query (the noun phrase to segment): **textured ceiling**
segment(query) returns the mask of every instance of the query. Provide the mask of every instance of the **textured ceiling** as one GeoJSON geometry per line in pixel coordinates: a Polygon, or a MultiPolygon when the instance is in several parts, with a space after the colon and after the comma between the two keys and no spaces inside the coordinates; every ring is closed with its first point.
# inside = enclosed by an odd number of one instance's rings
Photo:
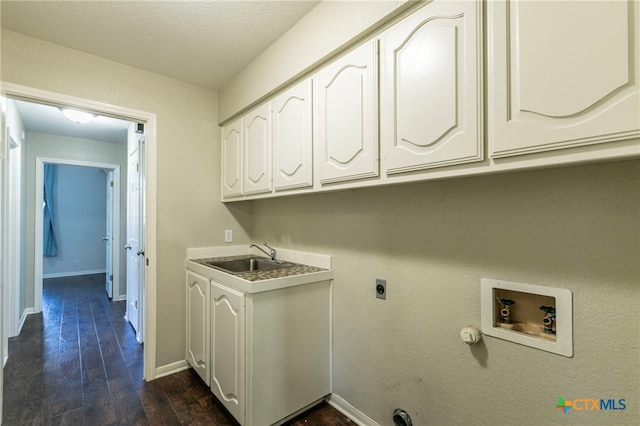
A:
{"type": "MultiPolygon", "coordinates": [[[[52,1],[0,0],[1,27],[30,36],[210,89],[220,90],[240,71],[320,2],[308,0],[248,1],[243,0],[229,1],[108,1],[104,0],[66,1],[58,0],[52,1]]],[[[65,119],[58,108],[18,102],[17,107],[27,130],[82,138],[126,143],[126,122],[101,116],[87,125],[78,125],[65,119]]]]}
{"type": "Polygon", "coordinates": [[[292,26],[319,2],[301,0],[255,1],[108,1],[101,0],[81,1],[15,1],[1,0],[2,27],[33,37],[211,89],[220,90],[241,70],[292,26]]]}

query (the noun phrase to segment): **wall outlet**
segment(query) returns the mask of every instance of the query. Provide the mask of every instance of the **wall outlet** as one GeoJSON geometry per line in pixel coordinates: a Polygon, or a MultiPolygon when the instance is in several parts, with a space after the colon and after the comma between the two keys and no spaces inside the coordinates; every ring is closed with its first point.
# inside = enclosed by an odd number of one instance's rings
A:
{"type": "Polygon", "coordinates": [[[376,298],[386,300],[386,280],[382,279],[376,279],[376,298]]]}
{"type": "Polygon", "coordinates": [[[224,241],[227,243],[229,243],[233,241],[233,233],[231,229],[226,229],[224,232],[224,241]]]}

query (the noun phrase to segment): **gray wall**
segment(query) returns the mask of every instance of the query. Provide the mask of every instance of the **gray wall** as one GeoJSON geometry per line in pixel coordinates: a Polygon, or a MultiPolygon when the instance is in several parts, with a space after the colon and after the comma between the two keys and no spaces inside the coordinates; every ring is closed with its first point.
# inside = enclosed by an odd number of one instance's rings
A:
{"type": "Polygon", "coordinates": [[[640,332],[640,161],[624,162],[429,182],[260,201],[254,202],[253,240],[269,241],[278,246],[334,255],[335,276],[333,296],[333,391],[382,425],[389,425],[394,407],[406,408],[416,425],[433,424],[639,424],[640,365],[638,361],[640,332]],[[458,335],[465,325],[480,323],[480,278],[490,278],[570,289],[573,293],[574,356],[570,358],[486,336],[478,346],[468,347],[458,335]],[[563,414],[553,408],[559,398],[626,398],[626,411],[563,414]],[[375,299],[375,278],[387,279],[387,301],[375,299]]]}

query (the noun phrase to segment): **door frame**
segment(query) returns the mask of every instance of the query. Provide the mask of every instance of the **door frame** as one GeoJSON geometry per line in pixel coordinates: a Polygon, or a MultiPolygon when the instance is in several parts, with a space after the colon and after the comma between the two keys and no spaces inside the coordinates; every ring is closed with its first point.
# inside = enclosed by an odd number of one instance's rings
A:
{"type": "MultiPolygon", "coordinates": [[[[115,301],[113,292],[114,282],[114,278],[118,289],[118,299],[120,296],[119,290],[120,282],[120,272],[119,274],[120,264],[118,255],[118,261],[114,266],[113,262],[114,258],[113,254],[116,246],[114,244],[114,229],[116,230],[118,238],[120,238],[120,197],[121,195],[120,186],[118,191],[115,191],[115,170],[109,169],[105,171],[107,181],[106,188],[106,198],[107,206],[106,213],[105,242],[106,248],[105,252],[106,262],[106,271],[105,284],[107,296],[115,301]],[[116,209],[116,205],[116,195],[118,198],[118,205],[116,209]],[[113,215],[117,211],[119,215],[113,215]],[[106,283],[109,282],[108,287],[106,283]]],[[[119,172],[118,174],[118,180],[120,180],[119,172]]]]}
{"type": "MultiPolygon", "coordinates": [[[[25,215],[21,212],[20,198],[21,192],[20,179],[22,152],[22,144],[15,140],[10,127],[4,123],[4,137],[5,145],[2,149],[6,150],[5,154],[4,174],[4,196],[5,212],[4,251],[5,267],[4,276],[5,286],[3,298],[3,306],[5,310],[4,325],[3,329],[5,340],[18,335],[20,330],[19,295],[19,290],[14,283],[18,282],[20,277],[20,254],[21,250],[20,227],[21,223],[20,219],[25,215]]],[[[8,356],[6,340],[3,355],[3,361],[6,362],[8,356]]]]}
{"type": "MultiPolygon", "coordinates": [[[[156,265],[151,262],[157,258],[157,214],[156,210],[157,190],[157,115],[153,113],[62,94],[6,82],[0,80],[0,93],[6,97],[51,105],[83,109],[102,115],[110,116],[129,121],[140,122],[145,125],[145,133],[144,156],[146,164],[145,171],[145,206],[146,210],[145,243],[145,259],[149,264],[145,266],[145,310],[144,314],[145,336],[144,361],[144,379],[148,381],[156,379],[156,299],[157,277],[156,265]]],[[[42,261],[42,251],[35,253],[34,262],[42,261]]],[[[37,303],[41,307],[42,300],[40,294],[40,301],[36,298],[34,302],[34,309],[37,303]]],[[[42,271],[40,267],[40,280],[42,271]]]]}

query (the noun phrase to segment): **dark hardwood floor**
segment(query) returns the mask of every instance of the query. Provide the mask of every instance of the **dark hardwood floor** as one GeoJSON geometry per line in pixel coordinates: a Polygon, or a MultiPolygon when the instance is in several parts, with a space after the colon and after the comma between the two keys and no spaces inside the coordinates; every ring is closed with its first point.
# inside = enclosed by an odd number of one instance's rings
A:
{"type": "MultiPolygon", "coordinates": [[[[125,302],[112,302],[106,297],[103,274],[76,277],[51,279],[45,280],[43,290],[43,312],[28,317],[19,336],[9,339],[9,358],[4,369],[3,410],[3,425],[238,425],[219,403],[192,369],[149,382],[143,380],[143,347],[136,340],[133,330],[124,318],[125,302]]],[[[322,403],[287,423],[290,426],[306,426],[345,425],[353,423],[328,404],[322,403]]]]}

